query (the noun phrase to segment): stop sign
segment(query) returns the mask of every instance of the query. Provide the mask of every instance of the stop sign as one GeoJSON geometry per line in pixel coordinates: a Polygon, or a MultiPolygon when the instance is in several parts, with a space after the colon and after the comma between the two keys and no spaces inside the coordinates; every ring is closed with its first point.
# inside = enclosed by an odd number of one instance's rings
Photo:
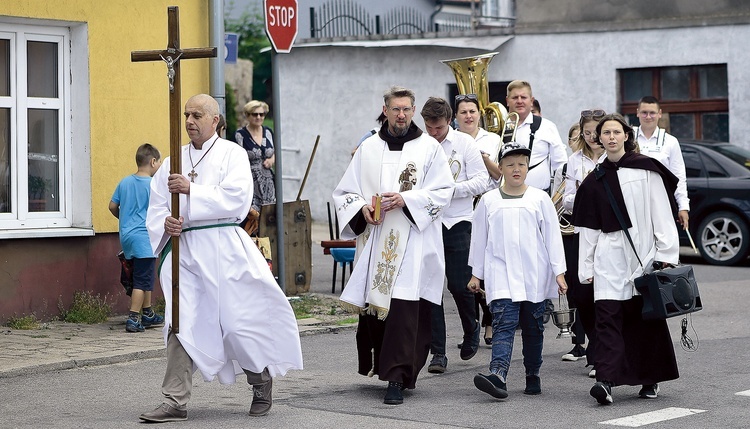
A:
{"type": "Polygon", "coordinates": [[[267,34],[274,48],[277,53],[289,53],[298,31],[298,7],[297,0],[264,0],[265,26],[267,34]]]}

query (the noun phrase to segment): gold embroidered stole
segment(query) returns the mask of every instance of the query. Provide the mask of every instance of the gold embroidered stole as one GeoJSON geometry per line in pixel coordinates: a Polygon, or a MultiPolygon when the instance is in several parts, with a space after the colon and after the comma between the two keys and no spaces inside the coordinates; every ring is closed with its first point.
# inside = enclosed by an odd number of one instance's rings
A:
{"type": "MultiPolygon", "coordinates": [[[[400,208],[386,213],[382,224],[378,226],[368,225],[366,231],[358,237],[358,247],[364,250],[362,257],[367,257],[368,268],[366,287],[367,312],[383,320],[387,317],[394,286],[400,271],[409,236],[411,225],[400,208]],[[373,239],[369,246],[364,246],[369,239],[373,239]]],[[[366,199],[384,192],[399,192],[399,178],[405,175],[412,178],[412,186],[421,187],[424,155],[417,145],[407,143],[402,151],[389,151],[385,142],[381,148],[371,144],[366,153],[362,152],[362,185],[363,195],[366,199]]]]}

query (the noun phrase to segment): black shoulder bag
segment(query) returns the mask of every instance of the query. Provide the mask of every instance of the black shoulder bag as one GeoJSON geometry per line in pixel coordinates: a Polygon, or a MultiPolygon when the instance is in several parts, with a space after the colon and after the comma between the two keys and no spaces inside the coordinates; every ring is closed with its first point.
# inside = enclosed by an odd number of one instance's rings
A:
{"type": "MultiPolygon", "coordinates": [[[[675,267],[658,269],[650,273],[642,275],[634,280],[636,290],[643,296],[642,316],[644,320],[664,319],[698,311],[702,309],[702,304],[692,266],[688,265],[679,265],[675,267]]],[[[603,179],[604,169],[597,165],[596,172],[596,179],[602,181],[615,215],[631,246],[641,267],[643,266],[624,221],[622,213],[617,205],[609,184],[603,179]]]]}

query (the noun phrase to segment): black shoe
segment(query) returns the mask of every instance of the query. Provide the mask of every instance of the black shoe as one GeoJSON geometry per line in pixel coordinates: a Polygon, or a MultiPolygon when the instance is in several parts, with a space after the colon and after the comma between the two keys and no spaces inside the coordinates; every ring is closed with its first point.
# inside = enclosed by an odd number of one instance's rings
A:
{"type": "Polygon", "coordinates": [[[474,378],[474,385],[480,390],[498,399],[504,399],[508,397],[507,387],[506,383],[502,382],[496,374],[491,374],[486,376],[478,373],[474,378]]]}
{"type": "Polygon", "coordinates": [[[599,404],[604,405],[608,405],[613,403],[613,398],[611,394],[611,384],[605,381],[606,382],[596,382],[590,390],[590,395],[596,399],[599,404]]]}
{"type": "Polygon", "coordinates": [[[649,399],[653,399],[657,398],[659,390],[658,384],[654,384],[650,385],[643,385],[641,389],[638,394],[640,398],[649,399]]]}
{"type": "Polygon", "coordinates": [[[576,344],[571,351],[561,356],[562,361],[570,361],[574,362],[586,356],[586,349],[582,346],[580,344],[576,344]]]}
{"type": "Polygon", "coordinates": [[[432,359],[428,367],[428,373],[441,374],[446,372],[447,366],[448,361],[446,356],[443,354],[434,354],[432,359]]]}
{"type": "Polygon", "coordinates": [[[540,377],[536,375],[526,375],[526,385],[525,389],[523,393],[529,395],[536,395],[541,394],[541,384],[540,377]]]}
{"type": "Polygon", "coordinates": [[[403,394],[402,396],[403,385],[402,383],[394,382],[389,382],[384,400],[384,404],[393,405],[399,405],[403,403],[403,394]]]}
{"type": "Polygon", "coordinates": [[[463,360],[468,360],[475,356],[478,350],[479,346],[479,338],[481,327],[480,323],[476,322],[476,327],[472,335],[471,339],[464,338],[464,340],[460,352],[460,358],[463,360]]]}

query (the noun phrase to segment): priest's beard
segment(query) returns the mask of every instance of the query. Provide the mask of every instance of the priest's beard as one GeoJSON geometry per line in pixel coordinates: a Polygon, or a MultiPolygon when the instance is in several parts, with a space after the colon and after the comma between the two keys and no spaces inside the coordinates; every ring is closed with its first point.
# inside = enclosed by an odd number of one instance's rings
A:
{"type": "Polygon", "coordinates": [[[411,123],[407,123],[402,127],[400,127],[399,124],[395,124],[391,127],[389,127],[389,132],[395,137],[402,137],[406,135],[408,133],[411,123]]]}

